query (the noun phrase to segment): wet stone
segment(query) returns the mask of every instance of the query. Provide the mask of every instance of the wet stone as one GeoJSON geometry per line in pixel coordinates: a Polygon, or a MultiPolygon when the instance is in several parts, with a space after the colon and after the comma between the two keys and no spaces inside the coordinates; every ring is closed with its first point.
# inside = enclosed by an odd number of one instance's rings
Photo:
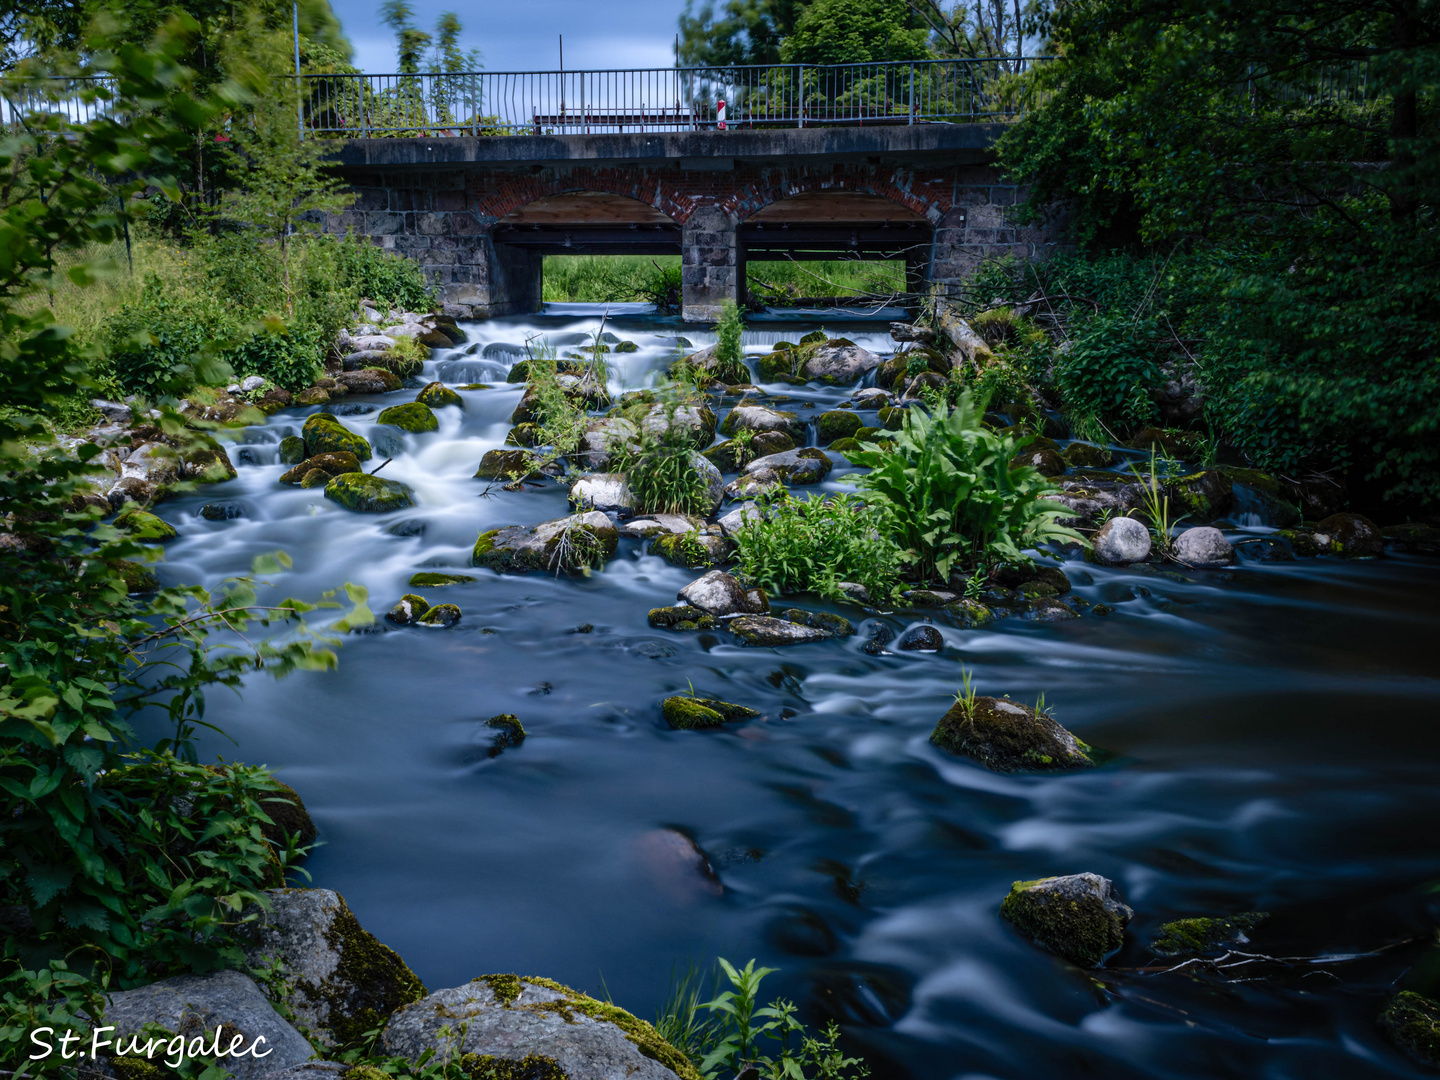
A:
{"type": "Polygon", "coordinates": [[[238,502],[226,501],[224,502],[212,502],[204,504],[199,511],[199,516],[208,521],[220,521],[231,520],[246,517],[244,506],[238,502]]]}
{"type": "Polygon", "coordinates": [[[959,699],[942,717],[931,735],[931,742],[946,752],[971,758],[985,767],[997,772],[1050,771],[1092,767],[1090,748],[1046,713],[1006,698],[978,696],[971,700],[959,699]]]}
{"type": "Polygon", "coordinates": [[[830,631],[802,625],[769,616],[745,615],[731,621],[727,627],[744,645],[766,647],[777,647],[812,643],[834,639],[836,635],[830,631]]]}
{"type": "Polygon", "coordinates": [[[923,624],[909,627],[900,637],[895,646],[897,651],[911,651],[940,652],[944,647],[944,640],[939,630],[933,626],[923,624]]]}
{"type": "Polygon", "coordinates": [[[759,717],[760,713],[754,709],[713,699],[685,696],[673,696],[662,701],[662,714],[670,727],[679,730],[689,730],[720,727],[724,724],[759,717]]]}
{"type": "Polygon", "coordinates": [[[1016,883],[1001,905],[1001,915],[1044,948],[1083,967],[1096,967],[1123,944],[1124,930],[1135,913],[1120,900],[1111,881],[1092,872],[1016,883]]]}

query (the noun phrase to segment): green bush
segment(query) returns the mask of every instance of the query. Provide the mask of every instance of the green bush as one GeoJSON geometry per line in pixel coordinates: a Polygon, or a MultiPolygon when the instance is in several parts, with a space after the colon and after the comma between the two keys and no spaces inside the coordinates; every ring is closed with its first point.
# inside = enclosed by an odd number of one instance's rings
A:
{"type": "Polygon", "coordinates": [[[981,409],[967,390],[952,411],[932,414],[917,406],[907,410],[903,426],[884,447],[847,452],[850,463],[871,469],[855,480],[878,515],[881,528],[899,548],[901,558],[920,580],[946,582],[954,572],[988,568],[1001,563],[1024,561],[1024,550],[1049,541],[1084,541],[1075,531],[1057,524],[1056,518],[1070,515],[1070,509],[1045,498],[1057,489],[1032,466],[1012,466],[1013,457],[1032,440],[995,433],[983,425],[981,409]]]}
{"type": "Polygon", "coordinates": [[[1149,394],[1160,378],[1157,355],[1164,355],[1160,329],[1152,319],[1138,320],[1110,310],[1085,320],[1077,330],[1070,347],[1059,354],[1053,379],[1076,435],[1087,440],[1105,442],[1158,419],[1157,409],[1149,394]]]}
{"type": "Polygon", "coordinates": [[[319,328],[289,329],[276,321],[272,321],[227,353],[226,358],[237,377],[258,375],[283,388],[294,391],[312,385],[323,373],[323,352],[319,328]]]}
{"type": "Polygon", "coordinates": [[[749,371],[744,362],[742,342],[744,326],[738,307],[733,301],[725,300],[722,306],[721,317],[716,327],[716,364],[709,374],[719,381],[732,384],[749,382],[749,371]]]}
{"type": "Polygon", "coordinates": [[[216,384],[225,381],[232,373],[215,354],[211,342],[233,331],[233,322],[217,300],[203,292],[182,291],[153,274],[148,277],[139,300],[120,309],[106,323],[103,331],[113,377],[125,391],[154,398],[182,393],[198,383],[216,384]]]}
{"type": "Polygon", "coordinates": [[[637,445],[624,451],[620,464],[637,513],[664,513],[708,515],[713,508],[707,482],[696,468],[695,460],[699,455],[673,424],[667,431],[658,437],[642,431],[637,445]]]}
{"type": "Polygon", "coordinates": [[[348,237],[341,239],[318,237],[310,242],[316,245],[330,245],[335,255],[338,274],[336,284],[343,288],[353,289],[356,295],[405,310],[428,311],[434,302],[431,286],[419,264],[410,259],[382,249],[363,238],[348,237]]]}
{"type": "Polygon", "coordinates": [[[842,595],[837,586],[842,581],[861,583],[877,601],[889,595],[899,578],[899,550],[883,533],[879,516],[854,495],[836,495],[826,498],[768,500],[762,507],[762,518],[746,522],[735,534],[739,574],[776,594],[809,592],[837,598],[842,595]]]}

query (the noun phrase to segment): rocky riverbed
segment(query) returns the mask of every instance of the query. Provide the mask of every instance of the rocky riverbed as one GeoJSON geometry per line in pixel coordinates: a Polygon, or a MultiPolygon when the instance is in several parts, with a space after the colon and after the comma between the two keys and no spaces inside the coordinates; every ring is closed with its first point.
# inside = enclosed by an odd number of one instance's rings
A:
{"type": "MultiPolygon", "coordinates": [[[[542,476],[508,488],[481,463],[514,450],[526,386],[508,380],[537,330],[562,354],[581,351],[600,322],[594,315],[466,324],[416,370],[304,407],[293,401],[220,438],[236,478],[149,507],[178,533],[155,570],[162,580],[212,583],[280,547],[296,558],[276,596],[362,583],[382,620],[347,640],[338,673],[250,684],[242,702],[211,705],[241,747],[213,749],[273,765],[305,798],[325,840],[308,865],[428,987],[461,987],[485,972],[539,972],[561,982],[516,993],[601,992],[649,1018],[675,961],[761,957],[813,1019],[835,1017],[881,1076],[1085,1074],[1087,1067],[1134,1076],[1410,1075],[1378,1019],[1398,977],[1432,953],[1436,742],[1432,734],[1436,564],[1412,551],[1429,541],[1349,517],[1327,489],[1225,467],[1176,469],[1164,482],[1189,515],[1175,561],[1157,562],[1123,515],[1144,494],[1130,469],[1148,450],[1075,443],[1054,415],[997,408],[991,422],[1042,429],[1036,465],[1056,475],[1077,523],[1100,530],[1095,549],[992,584],[979,596],[944,588],[913,590],[899,607],[760,596],[723,576],[730,535],[765,486],[843,492],[854,473],[835,443],[895,422],[910,386],[898,385],[886,326],[829,327],[808,357],[793,349],[815,326],[747,332],[752,382],[715,390],[687,422],[718,481],[715,514],[695,520],[638,519],[603,459],[581,488],[542,476]],[[1160,977],[1166,924],[1262,911],[1245,944],[1278,961],[1252,983],[1215,964],[1233,935],[1199,949],[1211,962],[1160,977]],[[1054,939],[1043,911],[1050,896],[1093,898],[1096,924],[1054,939]],[[584,532],[596,555],[590,574],[567,573],[554,551],[584,532]],[[742,470],[724,447],[740,430],[768,446],[742,470]],[[963,664],[987,706],[955,717],[963,664]],[[1014,744],[1015,709],[1044,729],[1032,748],[1014,744]]],[[[594,411],[597,453],[655,417],[642,395],[674,361],[711,343],[688,328],[625,315],[608,323],[609,405],[594,411]]]]}

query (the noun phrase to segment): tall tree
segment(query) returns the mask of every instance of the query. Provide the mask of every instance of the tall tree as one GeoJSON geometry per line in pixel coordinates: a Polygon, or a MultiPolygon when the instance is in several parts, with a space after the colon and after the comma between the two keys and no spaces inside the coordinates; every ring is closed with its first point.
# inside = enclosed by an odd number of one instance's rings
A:
{"type": "Polygon", "coordinates": [[[786,62],[817,64],[867,63],[880,61],[919,59],[929,55],[926,31],[905,0],[813,0],[800,15],[792,32],[782,44],[781,55],[786,62]]]}
{"type": "Polygon", "coordinates": [[[726,0],[718,9],[713,0],[688,0],[679,20],[679,40],[677,58],[682,65],[704,67],[775,63],[780,61],[783,42],[792,31],[798,18],[810,0],[726,0]]]}

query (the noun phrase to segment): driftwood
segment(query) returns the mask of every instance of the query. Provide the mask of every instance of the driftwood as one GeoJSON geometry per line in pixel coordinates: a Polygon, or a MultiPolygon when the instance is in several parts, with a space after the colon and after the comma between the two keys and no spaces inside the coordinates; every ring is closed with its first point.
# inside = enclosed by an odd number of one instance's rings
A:
{"type": "Polygon", "coordinates": [[[982,337],[965,321],[951,304],[942,299],[937,299],[935,307],[937,325],[940,335],[952,346],[951,359],[952,366],[957,368],[968,365],[978,370],[994,362],[994,355],[982,337]]]}

